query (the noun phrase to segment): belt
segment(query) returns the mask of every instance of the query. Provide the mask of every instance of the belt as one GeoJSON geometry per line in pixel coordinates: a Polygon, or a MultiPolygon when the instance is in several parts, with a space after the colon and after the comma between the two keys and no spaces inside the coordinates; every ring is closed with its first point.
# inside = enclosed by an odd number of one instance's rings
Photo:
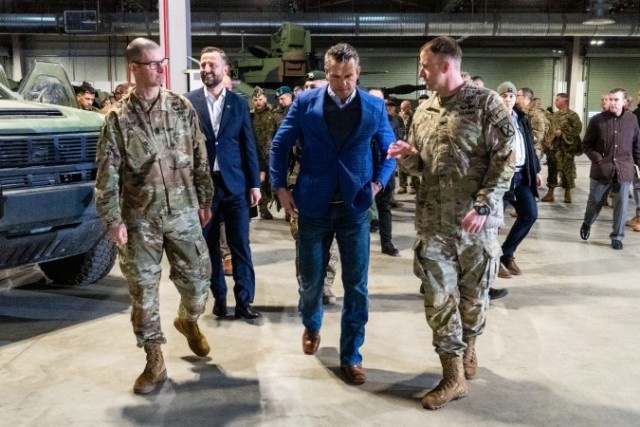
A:
{"type": "Polygon", "coordinates": [[[217,177],[221,176],[221,172],[219,171],[212,171],[212,176],[216,176],[217,177]]]}
{"type": "Polygon", "coordinates": [[[517,166],[516,165],[514,173],[515,172],[516,173],[520,173],[526,168],[523,166],[517,166]]]}

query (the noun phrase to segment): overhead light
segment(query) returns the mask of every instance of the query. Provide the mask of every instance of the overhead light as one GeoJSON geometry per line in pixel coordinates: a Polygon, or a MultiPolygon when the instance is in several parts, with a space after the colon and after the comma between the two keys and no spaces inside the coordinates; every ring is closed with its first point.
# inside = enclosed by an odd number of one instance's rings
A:
{"type": "Polygon", "coordinates": [[[589,10],[590,14],[588,19],[583,22],[584,25],[606,25],[613,24],[616,22],[608,16],[608,8],[611,6],[603,0],[591,0],[589,10]]]}
{"type": "Polygon", "coordinates": [[[602,46],[604,44],[604,40],[598,39],[594,39],[590,41],[590,45],[595,46],[602,46]]]}

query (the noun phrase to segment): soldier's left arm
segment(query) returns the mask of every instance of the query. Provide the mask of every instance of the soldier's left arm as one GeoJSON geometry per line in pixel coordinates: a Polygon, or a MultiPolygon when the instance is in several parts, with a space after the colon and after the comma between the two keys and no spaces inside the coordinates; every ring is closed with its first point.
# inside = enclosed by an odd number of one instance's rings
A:
{"type": "Polygon", "coordinates": [[[210,208],[212,199],[214,194],[214,189],[210,173],[210,169],[206,147],[206,139],[201,129],[198,117],[194,108],[189,107],[187,119],[192,133],[193,149],[194,184],[200,209],[206,209],[210,208]]]}
{"type": "Polygon", "coordinates": [[[515,155],[513,148],[516,130],[506,108],[498,95],[493,93],[489,95],[485,109],[484,136],[489,156],[489,163],[481,187],[475,197],[475,205],[482,206],[488,206],[493,213],[502,207],[504,193],[509,189],[512,177],[515,170],[515,155]]]}
{"type": "Polygon", "coordinates": [[[567,119],[565,123],[566,129],[563,129],[566,144],[572,145],[579,144],[580,138],[580,134],[582,130],[582,123],[579,117],[575,112],[571,111],[568,115],[567,119]]]}

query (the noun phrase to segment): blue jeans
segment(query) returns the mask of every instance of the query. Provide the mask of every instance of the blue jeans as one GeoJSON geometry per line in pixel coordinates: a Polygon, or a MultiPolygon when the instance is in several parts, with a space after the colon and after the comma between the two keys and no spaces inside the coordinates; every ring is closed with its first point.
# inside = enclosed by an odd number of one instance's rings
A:
{"type": "Polygon", "coordinates": [[[358,349],[364,344],[365,326],[368,320],[368,271],[370,248],[370,237],[368,212],[356,213],[351,212],[342,203],[332,204],[326,214],[319,219],[300,214],[299,219],[299,227],[298,234],[301,311],[303,324],[310,333],[317,333],[321,330],[323,313],[322,296],[330,248],[334,235],[338,244],[342,269],[342,279],[344,290],[344,296],[341,325],[340,352],[341,365],[361,364],[362,357],[358,349]]]}
{"type": "Polygon", "coordinates": [[[509,262],[513,256],[519,245],[525,238],[536,221],[538,216],[538,212],[535,198],[531,189],[527,184],[522,182],[523,174],[518,172],[513,175],[513,180],[515,200],[509,202],[514,206],[517,217],[502,246],[503,255],[500,260],[505,264],[509,262]]]}

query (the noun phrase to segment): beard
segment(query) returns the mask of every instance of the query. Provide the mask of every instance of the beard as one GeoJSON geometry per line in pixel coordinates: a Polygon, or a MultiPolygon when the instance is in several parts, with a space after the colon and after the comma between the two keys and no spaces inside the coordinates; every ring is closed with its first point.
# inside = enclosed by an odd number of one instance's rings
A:
{"type": "Polygon", "coordinates": [[[221,84],[223,80],[223,76],[219,76],[210,74],[201,74],[201,78],[203,82],[204,85],[208,88],[216,87],[217,86],[221,84]]]}

